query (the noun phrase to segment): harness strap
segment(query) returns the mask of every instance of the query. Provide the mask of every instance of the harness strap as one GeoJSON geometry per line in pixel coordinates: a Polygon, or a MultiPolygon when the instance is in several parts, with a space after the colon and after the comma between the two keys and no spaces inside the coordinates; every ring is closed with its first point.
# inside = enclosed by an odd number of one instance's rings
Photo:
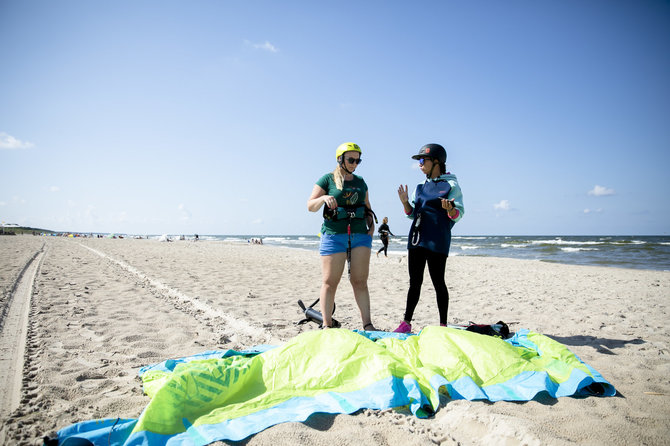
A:
{"type": "Polygon", "coordinates": [[[347,227],[348,240],[347,255],[348,275],[348,279],[350,279],[351,273],[351,249],[352,251],[351,242],[351,225],[350,221],[347,227]]]}
{"type": "Polygon", "coordinates": [[[333,209],[324,206],[323,215],[324,219],[331,221],[347,220],[347,226],[348,244],[346,253],[347,255],[348,277],[349,279],[351,275],[351,222],[355,219],[362,219],[366,221],[366,225],[369,229],[371,226],[371,221],[368,225],[368,217],[373,216],[375,223],[378,223],[376,214],[364,204],[363,205],[348,207],[340,207],[333,209]]]}
{"type": "Polygon", "coordinates": [[[421,221],[422,214],[420,212],[416,219],[414,225],[414,235],[413,233],[411,242],[413,246],[417,246],[420,240],[420,230],[419,228],[421,221]]]}
{"type": "Polygon", "coordinates": [[[365,205],[354,207],[339,207],[335,209],[331,209],[327,207],[324,207],[323,214],[324,219],[331,221],[345,220],[356,219],[364,219],[366,216],[366,209],[365,205]]]}

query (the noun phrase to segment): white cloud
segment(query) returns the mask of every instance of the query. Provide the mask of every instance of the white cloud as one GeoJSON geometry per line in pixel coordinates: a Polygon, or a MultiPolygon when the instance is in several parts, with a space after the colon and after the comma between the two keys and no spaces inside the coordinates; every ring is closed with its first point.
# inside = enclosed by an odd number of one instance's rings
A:
{"type": "Polygon", "coordinates": [[[27,142],[21,141],[10,135],[4,132],[0,132],[0,150],[3,149],[13,150],[14,149],[25,149],[30,148],[34,146],[34,144],[27,142]]]}
{"type": "Polygon", "coordinates": [[[257,219],[256,219],[252,221],[251,220],[251,224],[252,224],[256,225],[261,224],[263,223],[263,219],[259,218],[257,219]]]}
{"type": "Polygon", "coordinates": [[[588,195],[597,196],[603,196],[614,195],[615,191],[612,189],[603,186],[597,185],[595,185],[593,189],[588,192],[588,195]]]}
{"type": "Polygon", "coordinates": [[[0,206],[6,206],[7,204],[6,202],[2,201],[0,201],[0,206]]]}
{"type": "Polygon", "coordinates": [[[497,210],[507,211],[510,210],[510,202],[507,200],[502,199],[499,203],[493,205],[494,209],[497,210]]]}
{"type": "Polygon", "coordinates": [[[61,189],[57,186],[51,186],[49,190],[51,191],[49,192],[59,192],[60,190],[61,189]]]}
{"type": "Polygon", "coordinates": [[[585,214],[594,213],[600,213],[602,212],[602,208],[599,208],[594,210],[588,208],[584,209],[584,211],[585,214]]]}
{"type": "Polygon", "coordinates": [[[258,49],[268,51],[273,53],[277,53],[279,51],[278,48],[268,41],[266,41],[263,43],[253,43],[247,40],[246,43],[256,49],[258,49]]]}

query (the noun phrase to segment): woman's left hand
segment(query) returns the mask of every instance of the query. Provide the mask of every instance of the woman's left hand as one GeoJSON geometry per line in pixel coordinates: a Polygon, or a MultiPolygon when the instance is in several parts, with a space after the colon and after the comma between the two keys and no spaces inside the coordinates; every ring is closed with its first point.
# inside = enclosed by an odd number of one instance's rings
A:
{"type": "Polygon", "coordinates": [[[455,218],[453,214],[454,209],[456,209],[454,205],[454,199],[450,200],[442,198],[441,201],[442,208],[446,210],[450,218],[455,218]]]}

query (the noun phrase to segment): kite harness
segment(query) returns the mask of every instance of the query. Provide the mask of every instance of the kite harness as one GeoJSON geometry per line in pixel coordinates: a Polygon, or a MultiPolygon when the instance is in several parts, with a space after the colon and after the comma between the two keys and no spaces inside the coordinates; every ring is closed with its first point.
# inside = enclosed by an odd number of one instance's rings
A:
{"type": "Polygon", "coordinates": [[[361,205],[345,206],[332,209],[324,205],[323,215],[324,219],[332,221],[347,220],[347,227],[348,243],[347,250],[348,278],[350,278],[351,272],[351,224],[354,219],[365,219],[367,230],[369,231],[372,226],[373,218],[375,224],[378,223],[377,217],[373,210],[369,208],[364,204],[361,205]]]}

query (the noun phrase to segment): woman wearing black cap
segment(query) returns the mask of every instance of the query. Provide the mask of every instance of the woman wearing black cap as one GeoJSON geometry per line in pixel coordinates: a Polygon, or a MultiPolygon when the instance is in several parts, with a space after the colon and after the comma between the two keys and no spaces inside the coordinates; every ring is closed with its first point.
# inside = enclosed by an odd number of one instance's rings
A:
{"type": "Polygon", "coordinates": [[[436,292],[439,313],[440,325],[446,325],[449,299],[448,290],[444,279],[446,264],[451,241],[451,229],[455,223],[461,219],[464,213],[463,197],[456,176],[446,171],[446,163],[447,155],[445,150],[440,144],[427,144],[422,147],[417,155],[411,157],[418,160],[421,171],[426,175],[426,179],[416,187],[410,199],[407,185],[399,185],[398,194],[406,215],[413,220],[410,230],[408,244],[408,264],[410,280],[404,319],[394,332],[405,333],[411,332],[411,322],[415,308],[418,303],[426,264],[436,292]]]}

